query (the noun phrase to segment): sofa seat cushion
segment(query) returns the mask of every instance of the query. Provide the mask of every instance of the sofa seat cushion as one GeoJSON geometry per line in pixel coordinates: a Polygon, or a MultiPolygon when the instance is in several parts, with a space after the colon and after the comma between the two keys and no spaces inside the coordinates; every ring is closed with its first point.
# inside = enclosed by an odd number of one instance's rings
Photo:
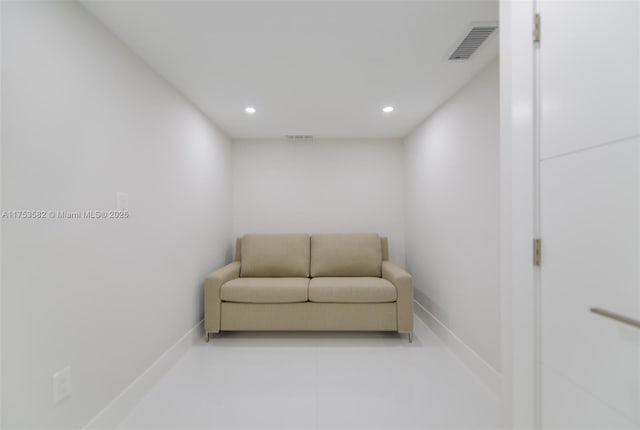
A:
{"type": "Polygon", "coordinates": [[[397,298],[396,286],[384,279],[376,277],[320,277],[311,279],[308,292],[309,300],[313,302],[326,303],[380,303],[395,302],[397,298]]]}
{"type": "Polygon", "coordinates": [[[239,278],[229,281],[222,285],[220,292],[220,297],[222,301],[230,302],[249,303],[287,303],[306,302],[308,299],[308,292],[309,278],[239,278]]]}
{"type": "Polygon", "coordinates": [[[311,261],[310,274],[311,278],[320,277],[381,277],[382,254],[381,239],[377,234],[314,234],[311,238],[311,261]]]}

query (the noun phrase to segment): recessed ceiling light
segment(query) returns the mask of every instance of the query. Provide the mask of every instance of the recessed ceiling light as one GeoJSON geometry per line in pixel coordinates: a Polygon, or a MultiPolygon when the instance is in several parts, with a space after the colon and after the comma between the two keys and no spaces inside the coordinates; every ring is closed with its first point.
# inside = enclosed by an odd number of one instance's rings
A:
{"type": "Polygon", "coordinates": [[[245,110],[246,113],[252,114],[256,113],[256,109],[253,107],[246,107],[245,110]]]}
{"type": "Polygon", "coordinates": [[[386,106],[382,109],[384,113],[389,113],[394,111],[394,107],[390,106],[386,106]]]}

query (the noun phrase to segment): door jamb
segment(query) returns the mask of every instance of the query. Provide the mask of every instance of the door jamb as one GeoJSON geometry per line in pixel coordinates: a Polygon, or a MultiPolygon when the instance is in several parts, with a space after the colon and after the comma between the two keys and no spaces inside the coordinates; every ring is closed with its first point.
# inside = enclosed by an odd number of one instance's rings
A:
{"type": "Polygon", "coordinates": [[[502,354],[504,422],[506,428],[529,429],[540,429],[539,385],[540,379],[538,365],[539,344],[538,291],[539,271],[533,264],[533,253],[532,240],[538,235],[537,172],[538,168],[537,147],[536,54],[533,41],[534,17],[537,8],[534,0],[500,0],[500,185],[500,270],[502,321],[502,354]]]}

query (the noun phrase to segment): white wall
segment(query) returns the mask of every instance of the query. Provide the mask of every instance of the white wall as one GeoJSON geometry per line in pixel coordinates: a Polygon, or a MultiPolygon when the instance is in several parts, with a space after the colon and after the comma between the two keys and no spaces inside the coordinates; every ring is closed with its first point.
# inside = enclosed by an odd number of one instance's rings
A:
{"type": "Polygon", "coordinates": [[[414,277],[417,300],[470,348],[496,370],[500,370],[499,214],[499,115],[498,64],[497,59],[427,119],[405,139],[407,267],[414,277]]]}
{"type": "Polygon", "coordinates": [[[403,148],[400,140],[317,140],[313,142],[299,142],[268,140],[261,141],[239,140],[233,143],[233,229],[235,237],[247,233],[303,232],[310,233],[343,232],[375,232],[389,237],[391,260],[404,266],[403,148]]]}
{"type": "Polygon", "coordinates": [[[3,428],[78,428],[86,423],[202,317],[202,282],[205,274],[231,257],[230,212],[230,142],[210,121],[146,67],[75,2],[2,3],[2,210],[99,210],[116,208],[116,191],[129,192],[130,220],[3,220],[2,257],[3,316],[2,347],[3,428]],[[70,364],[73,374],[73,396],[57,407],[52,407],[52,373],[70,364]]]}

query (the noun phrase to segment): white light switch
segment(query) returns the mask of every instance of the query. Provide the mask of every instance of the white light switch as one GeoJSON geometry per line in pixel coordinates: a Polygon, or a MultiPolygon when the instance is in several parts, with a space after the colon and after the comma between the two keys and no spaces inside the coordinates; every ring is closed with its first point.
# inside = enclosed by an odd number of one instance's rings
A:
{"type": "Polygon", "coordinates": [[[70,397],[72,389],[71,368],[67,367],[53,374],[52,381],[53,379],[53,404],[56,405],[65,399],[70,397]]]}
{"type": "Polygon", "coordinates": [[[119,211],[123,211],[128,210],[128,205],[129,201],[128,197],[128,193],[124,192],[117,192],[117,210],[119,211]]]}

